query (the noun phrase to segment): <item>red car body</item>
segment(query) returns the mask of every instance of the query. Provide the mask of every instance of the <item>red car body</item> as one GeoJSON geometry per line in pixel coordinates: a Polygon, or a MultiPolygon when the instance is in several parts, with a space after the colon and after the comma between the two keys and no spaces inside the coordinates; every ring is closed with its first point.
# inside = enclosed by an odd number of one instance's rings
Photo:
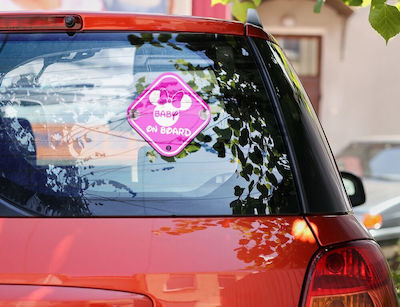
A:
{"type": "MultiPolygon", "coordinates": [[[[257,218],[112,218],[78,219],[6,218],[1,220],[0,255],[0,279],[2,284],[12,285],[59,286],[114,290],[147,295],[153,300],[155,306],[174,306],[194,304],[187,301],[213,306],[219,304],[225,306],[297,306],[300,300],[304,281],[310,261],[319,248],[348,241],[371,238],[352,216],[282,217],[257,218]],[[314,233],[308,225],[313,225],[314,233]]],[[[11,302],[18,302],[29,295],[21,295],[19,287],[0,288],[2,299],[10,297],[11,302]]],[[[61,290],[56,299],[66,303],[71,303],[72,294],[61,290]]],[[[59,288],[49,286],[49,294],[59,288]]],[[[43,290],[45,294],[37,299],[46,299],[48,293],[43,290]]],[[[34,293],[41,288],[27,288],[34,293]]],[[[97,298],[90,298],[90,291],[88,302],[97,298]]],[[[115,298],[110,294],[113,303],[115,298]]]]}
{"type": "MultiPolygon", "coordinates": [[[[302,212],[296,215],[242,216],[113,217],[51,218],[33,217],[29,218],[7,217],[0,218],[0,306],[18,306],[22,303],[46,306],[80,305],[85,306],[333,306],[364,306],[361,299],[348,304],[343,298],[341,305],[330,305],[336,297],[368,292],[372,298],[365,306],[395,306],[396,302],[392,283],[382,256],[368,233],[349,212],[333,213],[327,212],[318,213],[302,212]],[[344,290],[336,285],[332,286],[335,291],[320,290],[327,305],[312,305],[310,295],[318,281],[313,279],[320,260],[333,251],[347,248],[361,257],[367,276],[380,280],[369,288],[363,284],[353,289],[349,286],[344,290]],[[376,263],[369,263],[362,251],[364,247],[379,259],[374,258],[384,269],[381,279],[373,276],[376,263]],[[355,253],[352,244],[360,244],[361,248],[355,253]]],[[[249,24],[200,18],[101,13],[71,13],[9,14],[0,15],[0,29],[3,33],[69,31],[63,27],[64,15],[74,15],[81,23],[76,32],[105,31],[144,31],[216,33],[272,40],[262,29],[249,24]],[[57,18],[61,18],[61,31],[57,24],[57,18]]],[[[349,277],[357,279],[364,273],[360,272],[349,277]]]]}

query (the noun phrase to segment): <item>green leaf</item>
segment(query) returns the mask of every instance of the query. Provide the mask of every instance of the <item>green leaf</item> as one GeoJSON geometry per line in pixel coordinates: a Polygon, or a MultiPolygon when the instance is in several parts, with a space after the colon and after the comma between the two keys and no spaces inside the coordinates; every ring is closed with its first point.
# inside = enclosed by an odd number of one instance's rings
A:
{"type": "Polygon", "coordinates": [[[224,143],[223,143],[219,141],[217,141],[212,147],[213,149],[217,151],[218,155],[218,157],[223,158],[224,158],[226,153],[225,151],[225,147],[224,143]]]}
{"type": "Polygon", "coordinates": [[[242,203],[240,199],[236,199],[238,200],[235,200],[230,203],[230,207],[232,208],[232,212],[234,215],[238,215],[242,213],[241,212],[242,203]]]}
{"type": "Polygon", "coordinates": [[[155,47],[164,48],[164,46],[159,43],[160,42],[154,41],[150,43],[151,45],[155,47]]]}
{"type": "Polygon", "coordinates": [[[261,193],[263,197],[267,197],[269,193],[269,190],[266,185],[265,185],[258,183],[257,184],[257,190],[261,193]]]}
{"type": "Polygon", "coordinates": [[[244,156],[243,152],[242,151],[239,147],[237,147],[237,151],[239,160],[243,166],[244,165],[245,165],[247,160],[244,156]]]}
{"type": "Polygon", "coordinates": [[[161,42],[165,43],[169,41],[172,37],[172,35],[168,33],[161,33],[160,35],[159,33],[158,40],[161,42]]]}
{"type": "Polygon", "coordinates": [[[363,4],[363,0],[342,0],[346,5],[351,6],[361,6],[363,4]]]}
{"type": "Polygon", "coordinates": [[[232,155],[235,157],[237,157],[237,145],[235,144],[233,144],[231,148],[232,155]]]}
{"type": "Polygon", "coordinates": [[[369,17],[369,21],[372,27],[384,38],[387,44],[389,39],[400,33],[400,12],[397,7],[385,4],[382,0],[373,0],[371,5],[369,17]]]}
{"type": "Polygon", "coordinates": [[[325,0],[317,0],[314,5],[314,12],[316,13],[320,13],[321,9],[325,2],[325,0]]]}
{"type": "Polygon", "coordinates": [[[131,45],[137,46],[138,48],[144,44],[144,40],[140,37],[139,37],[136,35],[130,34],[129,36],[128,34],[128,39],[131,45]]]}
{"type": "Polygon", "coordinates": [[[238,20],[242,22],[246,22],[247,16],[247,10],[250,8],[256,8],[256,5],[251,1],[245,1],[241,2],[240,0],[234,0],[234,2],[232,8],[232,15],[238,20]]]}
{"type": "Polygon", "coordinates": [[[181,51],[183,49],[179,47],[175,44],[168,42],[167,45],[173,48],[173,49],[181,51]]]}
{"type": "Polygon", "coordinates": [[[256,181],[252,180],[248,188],[249,194],[250,194],[254,187],[255,182],[256,181]]]}
{"type": "Polygon", "coordinates": [[[149,162],[154,163],[156,159],[157,155],[156,157],[156,154],[154,150],[152,150],[148,152],[147,151],[146,156],[149,160],[149,162]]]}
{"type": "Polygon", "coordinates": [[[142,33],[141,36],[144,42],[148,42],[149,43],[153,41],[153,34],[151,33],[142,33]]]}
{"type": "Polygon", "coordinates": [[[201,78],[205,78],[205,74],[203,70],[196,70],[196,75],[200,77],[201,78]]]}
{"type": "Polygon", "coordinates": [[[213,6],[217,4],[221,4],[225,5],[233,1],[231,0],[211,0],[211,6],[213,6]]]}
{"type": "Polygon", "coordinates": [[[244,188],[242,188],[239,186],[235,186],[234,189],[235,190],[234,195],[239,197],[243,194],[244,188]]]}
{"type": "Polygon", "coordinates": [[[197,138],[198,141],[202,142],[207,143],[212,141],[212,139],[210,135],[204,135],[203,133],[199,133],[196,138],[197,138]]]}
{"type": "Polygon", "coordinates": [[[220,139],[227,143],[231,141],[230,140],[232,135],[232,130],[229,128],[222,129],[218,127],[214,127],[213,130],[218,134],[216,135],[220,136],[220,139]]]}
{"type": "Polygon", "coordinates": [[[177,159],[180,159],[185,157],[189,154],[184,150],[182,150],[179,154],[175,156],[177,159]]]}
{"type": "Polygon", "coordinates": [[[261,4],[262,0],[252,0],[255,5],[258,6],[261,4]]]}
{"type": "Polygon", "coordinates": [[[212,92],[214,90],[215,86],[216,85],[210,84],[201,88],[203,89],[201,91],[205,93],[210,92],[212,92]]]}
{"type": "Polygon", "coordinates": [[[250,159],[256,164],[262,164],[263,160],[263,156],[261,152],[258,148],[259,147],[255,147],[253,152],[250,152],[249,155],[250,159]]]}
{"type": "Polygon", "coordinates": [[[264,174],[266,175],[266,179],[268,179],[269,183],[270,183],[276,187],[277,187],[278,183],[278,182],[274,174],[266,172],[268,173],[264,174]]]}
{"type": "Polygon", "coordinates": [[[143,92],[145,88],[143,85],[144,84],[137,83],[136,86],[136,91],[139,93],[143,92]]]}
{"type": "Polygon", "coordinates": [[[185,150],[190,153],[192,153],[198,151],[201,147],[201,145],[197,143],[191,142],[193,143],[191,143],[187,146],[186,146],[185,150]]]}
{"type": "Polygon", "coordinates": [[[241,133],[239,139],[239,144],[242,146],[246,146],[248,144],[249,140],[249,132],[247,128],[243,128],[241,131],[241,133]]]}
{"type": "Polygon", "coordinates": [[[175,162],[176,161],[174,157],[169,157],[160,155],[162,156],[159,157],[163,158],[161,159],[167,162],[175,162]]]}
{"type": "Polygon", "coordinates": [[[252,164],[248,163],[247,163],[243,169],[240,174],[241,174],[242,177],[248,181],[250,180],[250,176],[251,176],[253,171],[253,167],[252,164]]]}

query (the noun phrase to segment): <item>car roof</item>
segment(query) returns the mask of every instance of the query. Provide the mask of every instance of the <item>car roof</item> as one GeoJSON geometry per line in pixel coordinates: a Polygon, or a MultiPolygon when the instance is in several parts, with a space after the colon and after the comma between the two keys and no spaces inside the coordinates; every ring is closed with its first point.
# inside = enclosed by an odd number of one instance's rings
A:
{"type": "MultiPolygon", "coordinates": [[[[220,19],[190,16],[182,16],[155,14],[141,14],[121,12],[84,12],[80,11],[36,12],[29,12],[0,12],[0,18],[11,17],[23,18],[24,17],[32,17],[73,16],[79,16],[82,20],[82,27],[77,31],[127,31],[131,30],[138,31],[156,31],[179,32],[194,32],[253,36],[269,40],[275,42],[272,36],[259,27],[251,24],[244,24],[240,22],[220,19]]],[[[0,33],[5,32],[14,32],[16,29],[4,29],[0,27],[0,33]]]]}

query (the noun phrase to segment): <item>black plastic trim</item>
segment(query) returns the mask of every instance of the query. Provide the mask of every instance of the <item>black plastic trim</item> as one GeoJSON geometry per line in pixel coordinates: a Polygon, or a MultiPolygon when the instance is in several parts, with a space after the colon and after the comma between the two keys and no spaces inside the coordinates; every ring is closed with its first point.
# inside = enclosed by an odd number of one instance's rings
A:
{"type": "Polygon", "coordinates": [[[260,67],[260,71],[262,79],[267,90],[267,92],[270,97],[274,111],[277,117],[278,125],[282,133],[283,138],[287,148],[288,154],[288,158],[291,164],[291,170],[293,174],[294,179],[294,183],[296,187],[299,200],[301,208],[301,213],[308,213],[306,195],[305,195],[298,164],[294,150],[293,144],[289,135],[286,125],[282,110],[279,103],[276,93],[272,84],[272,81],[265,64],[254,41],[252,37],[246,37],[250,47],[250,51],[252,52],[258,67],[260,67]]]}

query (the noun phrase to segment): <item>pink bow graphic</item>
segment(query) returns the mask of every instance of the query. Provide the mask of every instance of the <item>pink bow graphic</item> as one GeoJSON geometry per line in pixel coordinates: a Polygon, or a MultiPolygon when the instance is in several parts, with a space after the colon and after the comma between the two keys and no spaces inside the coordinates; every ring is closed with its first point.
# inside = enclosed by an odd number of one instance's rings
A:
{"type": "Polygon", "coordinates": [[[160,98],[158,103],[162,105],[166,103],[172,103],[172,105],[176,108],[180,109],[181,107],[181,102],[184,95],[184,93],[183,91],[179,91],[175,93],[172,97],[170,97],[168,91],[164,88],[163,87],[160,91],[160,98]]]}

